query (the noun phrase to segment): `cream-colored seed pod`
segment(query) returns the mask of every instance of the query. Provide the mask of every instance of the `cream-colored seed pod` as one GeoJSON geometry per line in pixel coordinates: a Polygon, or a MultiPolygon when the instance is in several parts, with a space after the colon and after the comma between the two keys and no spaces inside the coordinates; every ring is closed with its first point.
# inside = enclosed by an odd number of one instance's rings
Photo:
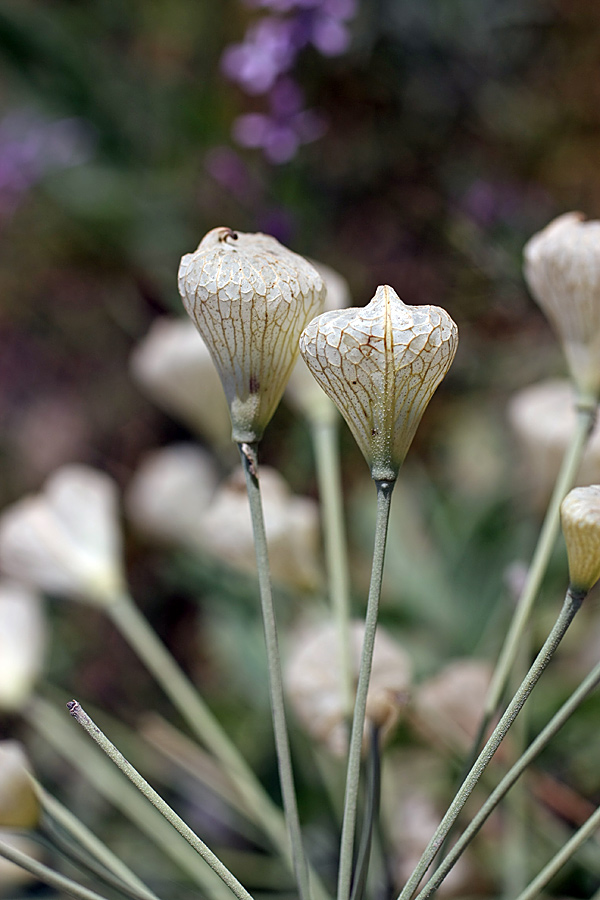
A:
{"type": "Polygon", "coordinates": [[[582,213],[572,212],[560,216],[528,241],[524,250],[526,280],[534,297],[551,322],[563,346],[571,374],[583,398],[591,402],[597,401],[600,391],[600,221],[586,221],[582,213]]]}
{"type": "MultiPolygon", "coordinates": [[[[336,756],[341,756],[347,751],[348,735],[345,705],[339,663],[339,655],[336,651],[338,632],[336,626],[328,622],[310,628],[298,635],[285,672],[285,680],[289,699],[299,720],[310,734],[336,756]]],[[[411,680],[412,666],[408,655],[398,643],[380,627],[376,633],[373,660],[366,707],[365,741],[370,724],[380,727],[384,739],[395,726],[407,701],[411,680]]],[[[365,627],[363,621],[351,622],[351,663],[354,676],[358,678],[365,627]]]]}
{"type": "Polygon", "coordinates": [[[194,536],[200,532],[200,521],[211,502],[217,488],[218,478],[214,462],[209,454],[193,444],[182,443],[173,445],[151,452],[145,456],[131,481],[125,496],[125,509],[130,519],[141,532],[162,541],[194,545],[194,536]]]}
{"type": "Polygon", "coordinates": [[[0,741],[0,827],[25,829],[34,828],[38,823],[40,815],[40,805],[30,773],[28,762],[21,745],[14,741],[0,741]]]}
{"type": "Polygon", "coordinates": [[[260,439],[278,404],[298,354],[298,338],[305,325],[322,309],[325,293],[322,279],[311,265],[268,235],[235,233],[229,228],[220,227],[212,230],[203,239],[195,252],[182,257],[179,272],[179,290],[185,307],[208,347],[220,376],[229,405],[233,441],[252,443],[260,439]]]}
{"type": "Polygon", "coordinates": [[[341,411],[370,467],[374,480],[394,480],[409,448],[424,411],[435,390],[445,375],[455,355],[458,339],[457,326],[443,309],[432,306],[406,306],[390,286],[380,286],[369,306],[322,314],[309,324],[301,336],[300,346],[302,355],[315,378],[341,411]]]}
{"type": "Polygon", "coordinates": [[[591,485],[586,487],[575,488],[568,493],[561,506],[561,522],[567,550],[571,588],[586,594],[600,578],[600,485],[591,485]]]}
{"type": "MultiPolygon", "coordinates": [[[[337,419],[338,413],[335,406],[311,374],[304,360],[300,357],[297,361],[291,374],[286,391],[286,397],[290,403],[296,410],[313,424],[327,424],[337,419]]],[[[310,259],[309,261],[315,268],[323,280],[326,288],[326,295],[324,307],[325,311],[347,308],[351,300],[349,286],[345,279],[338,273],[328,266],[310,259]]]]}
{"type": "Polygon", "coordinates": [[[27,699],[42,667],[46,640],[46,623],[41,598],[33,591],[19,583],[2,579],[0,583],[0,711],[16,711],[27,699]]]}
{"type": "Polygon", "coordinates": [[[0,518],[0,567],[7,575],[46,592],[88,601],[103,606],[114,602],[123,591],[123,578],[121,558],[121,539],[117,518],[117,489],[112,479],[97,470],[81,465],[69,465],[57,470],[48,480],[42,493],[27,497],[5,510],[0,518]]]}
{"type": "Polygon", "coordinates": [[[134,379],[153,401],[168,413],[179,419],[217,448],[231,445],[231,424],[226,400],[223,391],[220,378],[206,344],[198,338],[198,331],[190,319],[161,317],[154,322],[146,337],[139,343],[131,357],[131,369],[134,379]]]}
{"type": "Polygon", "coordinates": [[[483,715],[487,690],[492,676],[491,667],[486,661],[470,659],[455,659],[435,675],[415,688],[412,707],[415,727],[429,740],[462,752],[470,748],[476,736],[483,715]]]}
{"type": "MultiPolygon", "coordinates": [[[[288,485],[275,469],[263,465],[261,469],[261,489],[272,576],[274,581],[300,591],[312,591],[321,584],[319,511],[316,502],[310,498],[293,495],[288,485]]],[[[237,471],[216,492],[212,501],[199,521],[196,543],[199,548],[212,554],[237,569],[254,573],[256,569],[256,557],[249,503],[242,473],[237,471]]]]}
{"type": "MultiPolygon", "coordinates": [[[[523,480],[527,493],[536,509],[545,511],[566,451],[576,427],[576,393],[573,384],[566,379],[549,379],[522,389],[512,396],[507,407],[508,421],[519,445],[523,463],[523,480]]],[[[600,423],[597,422],[588,439],[576,483],[581,486],[600,480],[600,423]]]]}

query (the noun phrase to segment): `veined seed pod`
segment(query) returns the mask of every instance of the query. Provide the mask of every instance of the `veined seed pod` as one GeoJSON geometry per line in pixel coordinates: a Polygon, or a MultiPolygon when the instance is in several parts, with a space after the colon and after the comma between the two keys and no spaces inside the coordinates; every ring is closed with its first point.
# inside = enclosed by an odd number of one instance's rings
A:
{"type": "Polygon", "coordinates": [[[571,588],[587,593],[600,578],[600,485],[591,485],[586,487],[575,488],[568,493],[561,506],[561,522],[567,550],[571,588]]]}
{"type": "Polygon", "coordinates": [[[182,257],[179,272],[179,289],[185,308],[207,344],[221,378],[230,409],[233,441],[252,443],[260,439],[278,404],[298,354],[298,338],[305,325],[322,309],[325,293],[322,279],[311,265],[268,235],[235,233],[229,228],[220,227],[208,232],[195,252],[182,257]]]}
{"type": "Polygon", "coordinates": [[[549,319],[563,345],[571,375],[583,397],[596,402],[600,393],[600,221],[585,221],[582,213],[572,212],[560,216],[528,241],[524,250],[525,264],[524,273],[533,296],[549,319]]]}
{"type": "Polygon", "coordinates": [[[404,459],[424,411],[435,390],[445,375],[455,355],[458,338],[457,326],[443,309],[433,306],[406,306],[390,286],[380,286],[369,306],[325,313],[310,323],[301,336],[300,345],[302,355],[315,378],[341,411],[369,465],[374,480],[394,480],[404,459]]]}

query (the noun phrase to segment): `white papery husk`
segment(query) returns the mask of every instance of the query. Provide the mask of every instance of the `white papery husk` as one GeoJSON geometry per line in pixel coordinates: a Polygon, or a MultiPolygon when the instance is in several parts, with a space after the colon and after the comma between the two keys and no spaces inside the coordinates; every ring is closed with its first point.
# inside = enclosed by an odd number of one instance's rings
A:
{"type": "MultiPolygon", "coordinates": [[[[536,509],[545,510],[566,451],[576,427],[576,392],[572,383],[565,379],[549,379],[522,389],[512,396],[507,407],[508,420],[520,446],[523,459],[523,479],[527,491],[536,509]]],[[[582,461],[576,477],[576,485],[586,485],[600,480],[600,423],[596,422],[586,444],[582,461]]]]}
{"type": "Polygon", "coordinates": [[[0,711],[16,711],[27,700],[42,667],[46,642],[46,621],[42,601],[37,593],[24,585],[7,579],[1,579],[0,584],[0,711]]]}
{"type": "Polygon", "coordinates": [[[561,504],[561,523],[567,551],[571,587],[587,593],[600,578],[600,485],[594,484],[589,486],[574,488],[567,495],[561,504]]]}
{"type": "Polygon", "coordinates": [[[220,376],[229,405],[235,441],[252,443],[260,439],[278,404],[298,354],[298,337],[305,326],[322,308],[326,294],[322,279],[309,263],[268,235],[235,233],[230,228],[214,228],[203,238],[195,252],[181,258],[178,283],[184,306],[208,347],[220,376]]]}
{"type": "Polygon", "coordinates": [[[0,517],[0,567],[7,575],[40,590],[104,605],[114,602],[123,590],[123,576],[121,558],[121,535],[118,521],[117,488],[112,479],[103,473],[83,465],[67,465],[58,470],[49,478],[40,494],[24,498],[5,510],[0,517]]]}
{"type": "Polygon", "coordinates": [[[580,392],[586,399],[597,400],[600,392],[600,221],[586,221],[583,213],[571,212],[560,216],[529,240],[524,249],[525,276],[533,296],[552,324],[562,344],[571,374],[580,392]]]}
{"type": "Polygon", "coordinates": [[[161,541],[173,542],[194,546],[201,542],[202,529],[201,522],[217,488],[218,478],[215,463],[207,452],[192,444],[178,443],[149,453],[143,458],[130,483],[125,496],[125,508],[130,519],[140,531],[161,541]]]}
{"type": "MultiPolygon", "coordinates": [[[[300,630],[295,638],[285,670],[285,682],[288,697],[297,717],[309,734],[336,756],[341,756],[346,752],[348,744],[348,729],[342,685],[337,626],[329,621],[300,630]]],[[[373,724],[381,729],[382,740],[388,736],[396,724],[407,702],[411,683],[412,665],[408,654],[382,627],[377,628],[371,674],[367,698],[364,742],[367,746],[369,727],[373,724]]],[[[353,675],[358,679],[365,628],[363,621],[353,621],[350,630],[350,658],[353,675]]]]}
{"type": "Polygon", "coordinates": [[[161,317],[154,322],[146,337],[139,343],[131,357],[131,370],[135,380],[151,399],[167,412],[182,421],[218,449],[231,444],[231,421],[220,378],[206,344],[199,338],[197,329],[189,319],[161,317]]]}
{"type": "Polygon", "coordinates": [[[371,302],[365,307],[325,313],[317,317],[304,331],[300,340],[301,353],[312,374],[341,412],[369,465],[374,480],[394,480],[408,450],[425,409],[437,387],[445,375],[455,355],[458,339],[458,328],[444,309],[432,306],[406,306],[390,286],[379,286],[371,302]]]}

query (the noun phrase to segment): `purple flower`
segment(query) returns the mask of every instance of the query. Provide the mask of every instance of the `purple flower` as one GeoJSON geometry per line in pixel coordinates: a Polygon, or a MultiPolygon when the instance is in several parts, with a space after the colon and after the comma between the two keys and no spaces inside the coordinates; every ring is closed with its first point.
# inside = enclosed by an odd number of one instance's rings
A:
{"type": "Polygon", "coordinates": [[[294,64],[298,48],[294,44],[294,23],[290,20],[265,17],[249,29],[242,43],[233,45],[225,50],[222,60],[223,71],[232,80],[236,82],[249,94],[260,94],[270,90],[277,78],[294,64]]]}
{"type": "Polygon", "coordinates": [[[49,120],[29,110],[19,110],[7,114],[0,122],[0,218],[7,218],[16,210],[24,194],[40,180],[46,173],[82,164],[91,159],[93,142],[91,131],[82,120],[71,118],[49,120]]]}

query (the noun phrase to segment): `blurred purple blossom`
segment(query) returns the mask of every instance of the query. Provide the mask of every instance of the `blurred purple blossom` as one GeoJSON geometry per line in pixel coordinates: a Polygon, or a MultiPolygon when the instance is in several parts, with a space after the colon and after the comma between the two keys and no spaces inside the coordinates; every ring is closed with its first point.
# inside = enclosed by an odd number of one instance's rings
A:
{"type": "Polygon", "coordinates": [[[24,195],[46,174],[50,172],[83,164],[92,156],[93,142],[90,130],[82,120],[71,118],[49,120],[29,110],[19,110],[8,113],[0,122],[0,218],[7,219],[14,213],[24,195]]]}
{"type": "Polygon", "coordinates": [[[277,164],[286,162],[293,158],[301,144],[313,141],[322,136],[326,129],[325,119],[315,111],[303,108],[303,94],[298,85],[290,78],[280,79],[269,96],[270,113],[251,113],[239,116],[233,124],[233,137],[242,146],[262,149],[268,161],[277,164]]]}

